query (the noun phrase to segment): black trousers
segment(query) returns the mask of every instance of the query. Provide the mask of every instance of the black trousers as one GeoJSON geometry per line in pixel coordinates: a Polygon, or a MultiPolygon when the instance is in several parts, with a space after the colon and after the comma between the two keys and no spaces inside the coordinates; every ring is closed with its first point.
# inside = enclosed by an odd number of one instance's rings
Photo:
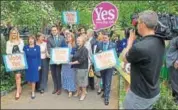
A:
{"type": "MultiPolygon", "coordinates": [[[[88,85],[91,89],[95,89],[94,85],[95,85],[94,81],[94,77],[89,77],[88,75],[88,84],[90,85],[88,85]]],[[[93,70],[94,70],[94,66],[91,66],[93,70]]]]}
{"type": "Polygon", "coordinates": [[[59,65],[53,64],[54,65],[50,65],[51,73],[53,81],[54,87],[55,92],[56,90],[60,90],[62,86],[61,81],[61,66],[63,65],[59,65]]]}
{"type": "Polygon", "coordinates": [[[177,71],[174,67],[170,67],[169,70],[170,75],[170,79],[172,90],[172,95],[175,99],[176,100],[178,101],[178,69],[177,71]]]}
{"type": "Polygon", "coordinates": [[[94,89],[94,77],[88,77],[89,87],[91,87],[91,89],[94,89]]]}

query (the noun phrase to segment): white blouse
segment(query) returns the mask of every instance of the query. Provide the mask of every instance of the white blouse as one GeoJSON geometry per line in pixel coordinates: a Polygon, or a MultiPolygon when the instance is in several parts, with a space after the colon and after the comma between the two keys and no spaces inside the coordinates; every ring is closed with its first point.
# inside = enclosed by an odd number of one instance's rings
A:
{"type": "MultiPolygon", "coordinates": [[[[6,54],[12,54],[12,50],[15,44],[12,42],[8,40],[6,44],[6,54]]],[[[20,44],[18,44],[19,49],[21,53],[23,53],[24,43],[22,39],[20,39],[20,44]]]]}
{"type": "Polygon", "coordinates": [[[89,68],[92,63],[92,50],[91,46],[90,39],[87,41],[86,42],[84,46],[87,48],[88,52],[88,58],[89,68]]]}
{"type": "Polygon", "coordinates": [[[45,42],[42,43],[37,45],[41,46],[40,47],[41,55],[41,59],[43,59],[47,58],[47,43],[45,42]]]}

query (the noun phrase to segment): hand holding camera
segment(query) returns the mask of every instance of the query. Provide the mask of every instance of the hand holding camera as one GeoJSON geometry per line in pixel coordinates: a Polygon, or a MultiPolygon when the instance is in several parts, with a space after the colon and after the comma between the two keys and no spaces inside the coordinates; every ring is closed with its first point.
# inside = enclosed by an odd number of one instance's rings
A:
{"type": "Polygon", "coordinates": [[[130,35],[128,39],[128,45],[132,46],[133,42],[135,41],[137,37],[136,38],[135,30],[131,29],[133,30],[130,30],[130,35]]]}

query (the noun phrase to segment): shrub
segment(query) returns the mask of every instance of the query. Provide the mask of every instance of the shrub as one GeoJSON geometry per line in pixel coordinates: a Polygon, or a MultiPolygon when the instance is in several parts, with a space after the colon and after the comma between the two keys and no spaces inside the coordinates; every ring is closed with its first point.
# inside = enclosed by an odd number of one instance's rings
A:
{"type": "Polygon", "coordinates": [[[177,103],[175,103],[171,94],[172,94],[170,89],[165,85],[162,84],[161,87],[161,97],[160,98],[154,106],[154,108],[159,110],[162,109],[178,109],[178,105],[175,104],[177,103]]]}

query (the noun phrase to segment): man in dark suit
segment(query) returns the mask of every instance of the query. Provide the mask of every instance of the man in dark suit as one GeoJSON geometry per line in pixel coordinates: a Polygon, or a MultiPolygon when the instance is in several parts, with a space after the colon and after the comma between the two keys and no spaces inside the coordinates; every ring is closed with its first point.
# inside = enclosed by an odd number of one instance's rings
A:
{"type": "MultiPolygon", "coordinates": [[[[108,68],[110,69],[106,69],[99,72],[101,72],[101,75],[103,83],[104,94],[101,96],[104,97],[104,101],[105,105],[108,105],[109,103],[110,91],[111,87],[112,77],[114,70],[114,68],[108,68]]],[[[103,37],[103,41],[100,43],[99,44],[96,51],[98,52],[105,51],[115,48],[116,50],[116,46],[115,43],[111,42],[110,39],[110,33],[105,31],[102,31],[103,37]]]]}
{"type": "MultiPolygon", "coordinates": [[[[62,47],[65,45],[65,41],[63,36],[60,35],[58,31],[59,31],[56,26],[53,26],[51,29],[51,34],[52,34],[49,38],[48,36],[47,42],[47,46],[48,52],[50,55],[50,50],[51,48],[62,47]]],[[[53,90],[52,94],[58,93],[56,94],[59,95],[61,94],[61,65],[53,64],[51,66],[50,64],[51,73],[53,81],[54,87],[54,92],[53,90]]]]}

